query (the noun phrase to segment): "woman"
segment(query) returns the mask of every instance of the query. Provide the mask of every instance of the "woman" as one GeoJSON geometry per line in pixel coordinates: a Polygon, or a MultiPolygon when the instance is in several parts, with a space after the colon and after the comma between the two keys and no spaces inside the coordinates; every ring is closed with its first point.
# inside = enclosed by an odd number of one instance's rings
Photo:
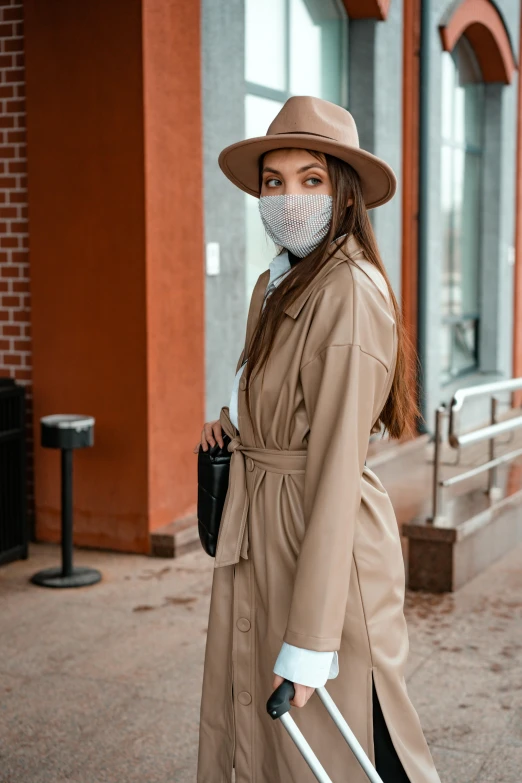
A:
{"type": "Polygon", "coordinates": [[[281,724],[266,714],[266,700],[284,676],[295,683],[295,696],[293,716],[334,782],[362,783],[368,780],[313,690],[327,681],[329,691],[385,783],[440,783],[419,719],[408,697],[404,677],[409,643],[403,609],[405,582],[399,532],[391,502],[379,479],[365,464],[370,434],[385,428],[394,439],[411,429],[418,412],[413,389],[408,388],[404,340],[397,303],[378,253],[367,210],[389,201],[396,189],[395,175],[387,164],[359,147],[357,131],[351,113],[325,100],[297,95],[286,101],[265,135],[233,144],[221,151],[219,163],[226,176],[241,189],[258,197],[262,221],[281,251],[255,284],[250,304],[244,346],[238,361],[230,406],[221,408],[220,419],[203,425],[201,448],[222,442],[222,430],[232,437],[230,479],[220,529],[214,569],[201,704],[197,783],[230,783],[234,765],[236,783],[309,783],[315,779],[281,724]]]}

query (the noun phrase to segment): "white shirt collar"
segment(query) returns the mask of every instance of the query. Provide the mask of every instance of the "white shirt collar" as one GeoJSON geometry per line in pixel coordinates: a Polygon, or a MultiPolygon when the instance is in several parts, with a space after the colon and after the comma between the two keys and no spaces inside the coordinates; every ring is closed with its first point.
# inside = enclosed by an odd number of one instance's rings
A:
{"type": "MultiPolygon", "coordinates": [[[[269,264],[270,276],[268,286],[272,285],[277,286],[282,280],[285,272],[289,271],[291,268],[291,264],[289,258],[287,249],[284,249],[281,253],[275,256],[269,264]]],[[[347,233],[336,238],[337,239],[347,236],[347,233]]]]}
{"type": "Polygon", "coordinates": [[[285,248],[280,254],[275,256],[269,265],[270,275],[268,286],[272,285],[276,286],[281,282],[283,273],[289,270],[291,266],[287,250],[285,248]]]}

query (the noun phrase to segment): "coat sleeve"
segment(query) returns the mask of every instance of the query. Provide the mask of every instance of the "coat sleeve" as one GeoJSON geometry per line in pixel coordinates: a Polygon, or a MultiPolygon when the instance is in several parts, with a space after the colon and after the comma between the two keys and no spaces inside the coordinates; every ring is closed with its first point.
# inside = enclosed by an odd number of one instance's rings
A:
{"type": "Polygon", "coordinates": [[[297,561],[295,579],[284,641],[293,645],[318,651],[338,650],[340,646],[349,588],[355,530],[361,498],[361,481],[374,414],[384,391],[388,371],[382,362],[353,344],[328,345],[300,369],[304,401],[310,426],[305,474],[303,506],[305,531],[297,561]]]}

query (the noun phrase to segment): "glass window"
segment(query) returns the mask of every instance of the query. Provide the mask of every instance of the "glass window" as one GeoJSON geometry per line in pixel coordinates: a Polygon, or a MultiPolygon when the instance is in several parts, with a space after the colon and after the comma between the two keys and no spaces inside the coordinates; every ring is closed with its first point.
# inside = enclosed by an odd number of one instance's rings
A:
{"type": "Polygon", "coordinates": [[[443,230],[441,356],[442,382],[447,382],[457,376],[478,368],[478,338],[480,323],[480,222],[483,150],[484,85],[480,68],[469,42],[462,36],[452,53],[442,53],[442,140],[441,163],[442,225],[443,230]]]}
{"type": "MultiPolygon", "coordinates": [[[[245,137],[265,135],[270,124],[286,100],[292,95],[313,95],[347,107],[347,44],[348,20],[341,0],[246,0],[245,5],[245,137]]],[[[247,257],[246,294],[248,303],[254,285],[259,275],[266,270],[273,256],[274,246],[267,236],[259,216],[258,199],[246,194],[246,241],[247,257]]]]}
{"type": "Polygon", "coordinates": [[[287,0],[247,0],[245,8],[245,76],[246,80],[266,87],[278,90],[285,90],[286,84],[286,63],[287,15],[287,0]]]}

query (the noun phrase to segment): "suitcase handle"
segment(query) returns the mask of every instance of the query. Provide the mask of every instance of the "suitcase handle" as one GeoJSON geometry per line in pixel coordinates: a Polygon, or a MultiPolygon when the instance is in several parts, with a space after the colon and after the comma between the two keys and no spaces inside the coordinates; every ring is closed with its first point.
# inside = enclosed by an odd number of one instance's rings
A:
{"type": "MultiPolygon", "coordinates": [[[[274,720],[279,718],[318,781],[322,783],[332,783],[331,779],[323,768],[309,744],[291,716],[287,714],[291,708],[290,701],[295,695],[294,684],[286,678],[272,694],[267,702],[267,712],[274,720]]],[[[316,688],[317,693],[323,704],[352,751],[362,768],[371,783],[384,783],[367,756],[364,750],[353,733],[325,687],[316,688]]]]}
{"type": "Polygon", "coordinates": [[[290,700],[294,698],[295,692],[294,684],[286,678],[271,695],[267,702],[267,709],[268,713],[274,720],[280,717],[291,709],[290,700]]]}

